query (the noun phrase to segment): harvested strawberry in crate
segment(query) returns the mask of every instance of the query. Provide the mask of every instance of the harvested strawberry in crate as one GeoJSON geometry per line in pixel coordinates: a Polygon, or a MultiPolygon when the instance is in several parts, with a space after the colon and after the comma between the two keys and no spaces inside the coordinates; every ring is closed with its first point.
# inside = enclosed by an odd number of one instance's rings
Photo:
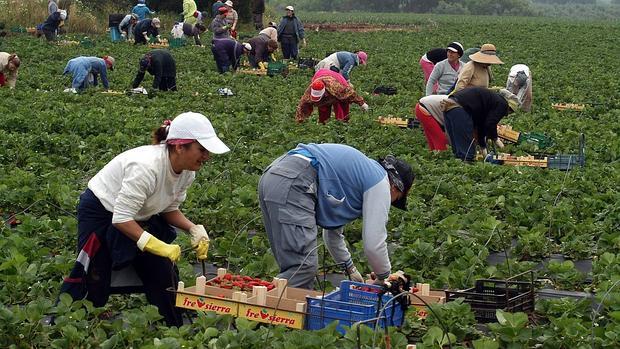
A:
{"type": "Polygon", "coordinates": [[[239,275],[235,275],[228,273],[221,276],[219,276],[210,280],[206,282],[206,285],[209,286],[242,291],[252,291],[253,286],[265,286],[268,291],[276,287],[270,282],[261,279],[248,276],[239,275]]]}

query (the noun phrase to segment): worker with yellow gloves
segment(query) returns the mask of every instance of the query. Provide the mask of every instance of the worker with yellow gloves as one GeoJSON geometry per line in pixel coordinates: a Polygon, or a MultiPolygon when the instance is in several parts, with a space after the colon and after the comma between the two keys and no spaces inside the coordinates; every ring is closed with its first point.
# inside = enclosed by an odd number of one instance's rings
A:
{"type": "Polygon", "coordinates": [[[105,305],[110,294],[112,270],[119,270],[131,265],[142,282],[147,301],[158,307],[160,313],[169,326],[182,326],[181,311],[176,308],[174,294],[165,290],[178,282],[178,270],[174,264],[180,259],[181,247],[173,243],[177,234],[176,228],[189,232],[191,243],[199,259],[206,259],[209,237],[205,228],[190,221],[179,209],[186,197],[186,191],[195,179],[196,172],[209,160],[211,153],[218,154],[226,153],[230,150],[218,137],[209,120],[203,114],[188,112],[179,115],[173,121],[167,120],[153,132],[153,144],[130,149],[115,157],[89,181],[87,189],[82,193],[77,210],[78,224],[78,256],[71,272],[61,287],[61,293],[69,293],[75,300],[86,298],[98,307],[105,305]]]}

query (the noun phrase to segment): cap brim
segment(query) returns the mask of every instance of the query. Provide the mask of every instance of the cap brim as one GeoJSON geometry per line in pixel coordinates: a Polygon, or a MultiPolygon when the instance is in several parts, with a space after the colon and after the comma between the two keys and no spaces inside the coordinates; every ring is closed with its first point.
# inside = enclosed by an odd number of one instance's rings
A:
{"type": "Polygon", "coordinates": [[[458,50],[452,47],[448,47],[447,50],[457,53],[458,53],[458,50]]]}
{"type": "Polygon", "coordinates": [[[198,139],[197,141],[206,149],[211,153],[216,154],[222,154],[230,151],[230,149],[216,136],[213,137],[204,139],[198,139]]]}

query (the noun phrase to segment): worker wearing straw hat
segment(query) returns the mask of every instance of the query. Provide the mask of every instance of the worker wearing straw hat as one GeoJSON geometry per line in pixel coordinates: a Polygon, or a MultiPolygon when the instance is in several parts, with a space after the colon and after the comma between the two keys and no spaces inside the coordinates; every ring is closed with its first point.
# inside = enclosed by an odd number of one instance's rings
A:
{"type": "Polygon", "coordinates": [[[454,91],[458,91],[470,87],[483,87],[488,88],[489,84],[492,79],[492,74],[490,68],[491,65],[504,64],[497,56],[495,46],[492,44],[483,44],[480,51],[468,56],[471,60],[470,62],[466,63],[459,74],[454,91]]]}

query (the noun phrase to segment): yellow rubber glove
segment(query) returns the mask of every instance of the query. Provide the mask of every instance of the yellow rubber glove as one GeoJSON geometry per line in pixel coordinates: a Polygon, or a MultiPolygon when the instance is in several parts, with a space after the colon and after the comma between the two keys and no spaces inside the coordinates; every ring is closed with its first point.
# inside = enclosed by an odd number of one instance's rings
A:
{"type": "Polygon", "coordinates": [[[173,244],[168,244],[160,240],[153,236],[148,232],[144,231],[137,242],[138,248],[142,251],[148,252],[159,256],[168,258],[174,263],[178,261],[180,257],[181,250],[179,245],[173,244]]]}
{"type": "Polygon", "coordinates": [[[191,236],[191,242],[196,251],[198,259],[206,259],[208,251],[209,243],[210,239],[203,225],[195,225],[191,227],[189,232],[191,236]]]}

